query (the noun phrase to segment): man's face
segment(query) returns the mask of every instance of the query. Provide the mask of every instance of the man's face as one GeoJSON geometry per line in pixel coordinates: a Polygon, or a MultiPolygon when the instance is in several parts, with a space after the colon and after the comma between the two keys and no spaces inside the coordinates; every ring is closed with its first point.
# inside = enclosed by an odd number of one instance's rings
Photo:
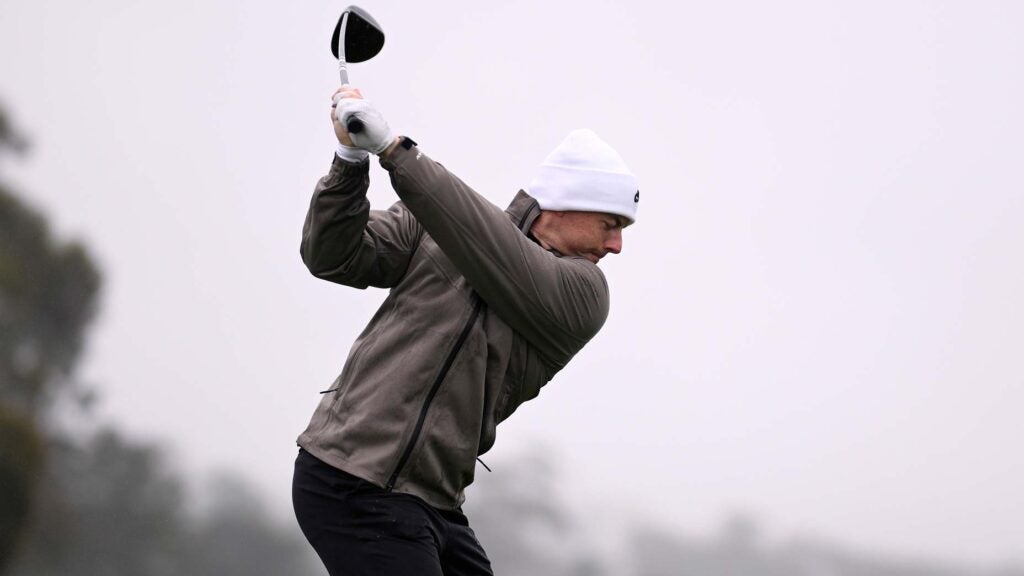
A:
{"type": "Polygon", "coordinates": [[[553,212],[547,241],[552,247],[564,255],[581,256],[595,263],[609,253],[618,254],[622,249],[622,229],[631,224],[629,220],[621,216],[598,212],[565,211],[567,212],[553,212]]]}

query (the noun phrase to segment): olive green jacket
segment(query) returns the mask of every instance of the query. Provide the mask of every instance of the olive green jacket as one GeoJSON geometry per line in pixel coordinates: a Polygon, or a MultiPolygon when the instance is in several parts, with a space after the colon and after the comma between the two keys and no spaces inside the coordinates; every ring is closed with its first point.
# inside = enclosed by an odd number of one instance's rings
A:
{"type": "Polygon", "coordinates": [[[316,277],[357,288],[372,286],[389,289],[389,295],[355,342],[340,375],[323,397],[306,430],[298,438],[299,445],[324,462],[385,488],[418,496],[434,507],[451,510],[463,504],[465,487],[473,481],[476,458],[494,445],[496,425],[533,397],[598,332],[608,315],[608,286],[598,266],[583,258],[566,257],[544,249],[526,234],[541,211],[535,200],[521,190],[504,213],[418,149],[408,138],[380,163],[390,174],[393,187],[401,200],[386,211],[371,210],[367,198],[369,162],[354,164],[335,158],[329,173],[317,184],[305,222],[300,252],[306,266],[316,277]]]}

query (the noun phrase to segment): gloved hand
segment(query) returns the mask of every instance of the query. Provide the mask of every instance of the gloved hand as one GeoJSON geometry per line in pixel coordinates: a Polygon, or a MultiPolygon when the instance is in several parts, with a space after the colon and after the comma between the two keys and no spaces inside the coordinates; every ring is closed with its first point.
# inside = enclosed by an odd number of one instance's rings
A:
{"type": "Polygon", "coordinates": [[[394,134],[380,112],[368,101],[361,98],[357,91],[344,90],[335,95],[341,97],[335,100],[334,116],[337,122],[335,128],[338,132],[339,138],[345,145],[342,132],[349,138],[355,147],[377,154],[384,152],[396,139],[394,134]],[[363,130],[357,133],[349,133],[346,128],[353,117],[358,118],[363,124],[363,130]]]}

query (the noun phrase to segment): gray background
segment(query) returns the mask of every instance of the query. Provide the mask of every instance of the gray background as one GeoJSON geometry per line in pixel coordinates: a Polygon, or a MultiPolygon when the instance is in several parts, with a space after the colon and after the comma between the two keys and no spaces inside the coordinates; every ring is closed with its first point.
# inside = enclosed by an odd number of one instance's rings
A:
{"type": "MultiPolygon", "coordinates": [[[[813,533],[866,549],[985,563],[1024,558],[1024,468],[1020,452],[1024,390],[1024,178],[1023,174],[1024,5],[1016,2],[757,2],[673,3],[608,1],[361,3],[386,28],[387,44],[377,60],[350,67],[351,79],[385,113],[392,126],[502,207],[571,128],[590,127],[615,146],[639,177],[642,196],[638,225],[626,231],[623,254],[604,260],[614,304],[604,331],[540,395],[501,427],[497,446],[485,459],[497,474],[525,453],[551,450],[561,466],[562,494],[603,535],[626,520],[650,518],[685,531],[707,532],[732,510],[746,510],[765,518],[775,536],[813,533]]],[[[54,219],[61,234],[85,239],[105,269],[105,301],[83,372],[102,392],[101,412],[138,436],[168,443],[178,461],[197,478],[223,468],[244,471],[283,518],[290,514],[289,486],[295,438],[383,293],[346,290],[311,278],[297,257],[300,227],[313,184],[326,170],[335,144],[326,114],[337,77],[327,41],[342,4],[306,1],[262,3],[5,0],[0,17],[0,99],[35,145],[29,158],[10,167],[15,186],[54,219]]],[[[381,209],[396,199],[376,164],[370,200],[381,209]]]]}

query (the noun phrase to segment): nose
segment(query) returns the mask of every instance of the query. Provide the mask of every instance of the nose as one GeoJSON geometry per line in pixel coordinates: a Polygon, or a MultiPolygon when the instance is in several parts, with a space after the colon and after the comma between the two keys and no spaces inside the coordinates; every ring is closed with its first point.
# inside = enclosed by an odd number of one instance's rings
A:
{"type": "Polygon", "coordinates": [[[622,229],[616,228],[610,232],[603,247],[608,252],[615,254],[620,254],[622,247],[622,229]]]}

